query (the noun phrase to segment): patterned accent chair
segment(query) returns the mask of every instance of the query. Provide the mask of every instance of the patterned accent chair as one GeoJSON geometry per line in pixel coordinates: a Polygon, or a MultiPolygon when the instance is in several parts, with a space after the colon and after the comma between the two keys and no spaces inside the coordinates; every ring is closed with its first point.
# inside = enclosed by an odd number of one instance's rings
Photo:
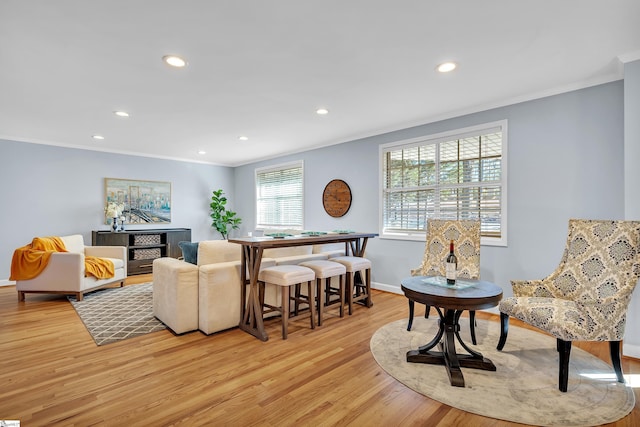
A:
{"type": "MultiPolygon", "coordinates": [[[[457,276],[460,278],[479,279],[480,273],[480,220],[457,220],[429,219],[427,223],[426,244],[422,263],[420,267],[411,271],[411,276],[445,276],[445,260],[449,252],[449,240],[454,240],[455,251],[458,262],[457,276]]],[[[475,330],[475,311],[470,311],[470,318],[472,342],[476,345],[475,330]]],[[[414,301],[409,299],[409,319],[407,330],[411,330],[414,313],[414,301]]],[[[429,316],[430,307],[426,305],[425,318],[429,316]]]]}
{"type": "Polygon", "coordinates": [[[570,350],[572,341],[609,341],[611,359],[618,381],[624,383],[620,359],[621,341],[624,336],[627,308],[640,274],[640,221],[611,221],[570,219],[568,237],[563,255],[558,268],[543,280],[511,281],[514,296],[503,299],[499,305],[501,320],[501,335],[497,348],[501,351],[506,343],[509,315],[553,335],[557,340],[557,350],[559,354],[559,390],[567,392],[570,350]]]}

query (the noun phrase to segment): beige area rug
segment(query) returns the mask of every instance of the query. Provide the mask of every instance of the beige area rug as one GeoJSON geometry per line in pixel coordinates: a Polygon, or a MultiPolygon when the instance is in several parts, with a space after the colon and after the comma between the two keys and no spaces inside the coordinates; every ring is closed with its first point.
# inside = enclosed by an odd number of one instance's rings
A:
{"type": "MultiPolygon", "coordinates": [[[[450,406],[469,412],[489,417],[526,424],[546,426],[593,426],[613,422],[629,415],[635,404],[635,397],[632,389],[616,381],[613,368],[600,359],[574,346],[571,352],[568,392],[563,393],[558,390],[558,362],[555,339],[531,330],[510,326],[507,342],[502,352],[495,350],[499,337],[499,322],[479,320],[476,332],[478,346],[471,346],[468,318],[461,318],[461,337],[472,349],[479,351],[497,366],[496,372],[462,368],[466,388],[451,387],[445,366],[410,363],[406,362],[406,352],[417,348],[431,341],[437,330],[437,319],[415,316],[412,332],[406,331],[407,319],[385,325],[374,334],[370,342],[371,350],[377,362],[386,372],[405,385],[419,393],[450,406]]],[[[456,341],[457,352],[464,352],[456,341]]]]}
{"type": "Polygon", "coordinates": [[[98,346],[166,329],[165,325],[153,316],[153,309],[152,282],[118,288],[107,288],[86,294],[82,301],[76,301],[75,295],[68,298],[91,335],[98,346]]]}

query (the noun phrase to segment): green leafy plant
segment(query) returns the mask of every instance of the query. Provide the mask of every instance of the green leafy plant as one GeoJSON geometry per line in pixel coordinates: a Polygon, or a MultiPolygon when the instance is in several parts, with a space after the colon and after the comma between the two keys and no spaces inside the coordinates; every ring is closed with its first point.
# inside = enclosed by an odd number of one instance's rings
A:
{"type": "Polygon", "coordinates": [[[222,236],[222,238],[226,240],[230,229],[238,229],[241,222],[241,218],[237,217],[237,213],[226,209],[227,200],[222,189],[213,190],[210,206],[211,210],[212,225],[222,236]]]}

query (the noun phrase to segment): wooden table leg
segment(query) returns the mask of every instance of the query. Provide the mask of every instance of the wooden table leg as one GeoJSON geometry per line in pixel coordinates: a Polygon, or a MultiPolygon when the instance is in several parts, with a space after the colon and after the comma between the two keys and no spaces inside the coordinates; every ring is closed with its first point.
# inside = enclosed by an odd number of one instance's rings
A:
{"type": "Polygon", "coordinates": [[[249,293],[247,299],[247,304],[244,310],[242,321],[238,327],[243,330],[263,341],[268,341],[268,335],[264,327],[263,314],[262,308],[260,302],[258,287],[258,275],[260,268],[263,248],[253,248],[245,247],[246,254],[242,257],[246,260],[249,276],[249,293]]]}
{"type": "Polygon", "coordinates": [[[482,354],[471,349],[461,340],[459,333],[460,326],[459,319],[464,310],[459,310],[447,309],[444,316],[439,308],[438,309],[440,320],[439,330],[434,338],[427,344],[421,347],[417,350],[411,350],[407,352],[406,358],[407,362],[416,363],[433,364],[446,365],[451,385],[461,387],[465,386],[464,378],[462,374],[461,367],[495,371],[497,367],[488,359],[483,357],[482,354]],[[469,354],[459,354],[456,352],[455,343],[456,339],[469,354]],[[439,341],[439,345],[440,351],[429,351],[439,341]],[[440,340],[444,334],[444,339],[440,340]]]}

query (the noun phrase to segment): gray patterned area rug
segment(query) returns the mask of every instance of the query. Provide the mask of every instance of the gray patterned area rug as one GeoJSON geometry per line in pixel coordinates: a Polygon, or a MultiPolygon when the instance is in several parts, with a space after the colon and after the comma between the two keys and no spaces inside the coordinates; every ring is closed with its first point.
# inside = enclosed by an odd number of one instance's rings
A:
{"type": "Polygon", "coordinates": [[[153,309],[152,282],[116,288],[108,288],[86,294],[82,301],[76,301],[75,296],[68,296],[69,300],[98,346],[166,329],[165,325],[153,316],[153,309]]]}
{"type": "MultiPolygon", "coordinates": [[[[431,341],[437,331],[437,319],[415,316],[412,332],[406,331],[407,319],[387,324],[374,333],[369,345],[376,361],[388,374],[415,391],[447,405],[469,412],[493,418],[531,425],[550,426],[593,426],[614,422],[628,415],[635,405],[635,396],[631,388],[616,381],[612,367],[600,359],[574,346],[571,352],[568,392],[563,393],[558,390],[558,361],[555,338],[523,328],[511,326],[506,344],[502,353],[496,350],[499,334],[499,322],[479,320],[476,332],[478,345],[471,347],[493,361],[497,368],[496,372],[462,368],[465,384],[464,388],[451,386],[445,366],[410,363],[406,362],[406,352],[417,348],[431,341]]],[[[465,343],[470,344],[468,319],[462,317],[460,335],[465,343]]],[[[461,347],[456,342],[459,353],[461,347]]]]}

